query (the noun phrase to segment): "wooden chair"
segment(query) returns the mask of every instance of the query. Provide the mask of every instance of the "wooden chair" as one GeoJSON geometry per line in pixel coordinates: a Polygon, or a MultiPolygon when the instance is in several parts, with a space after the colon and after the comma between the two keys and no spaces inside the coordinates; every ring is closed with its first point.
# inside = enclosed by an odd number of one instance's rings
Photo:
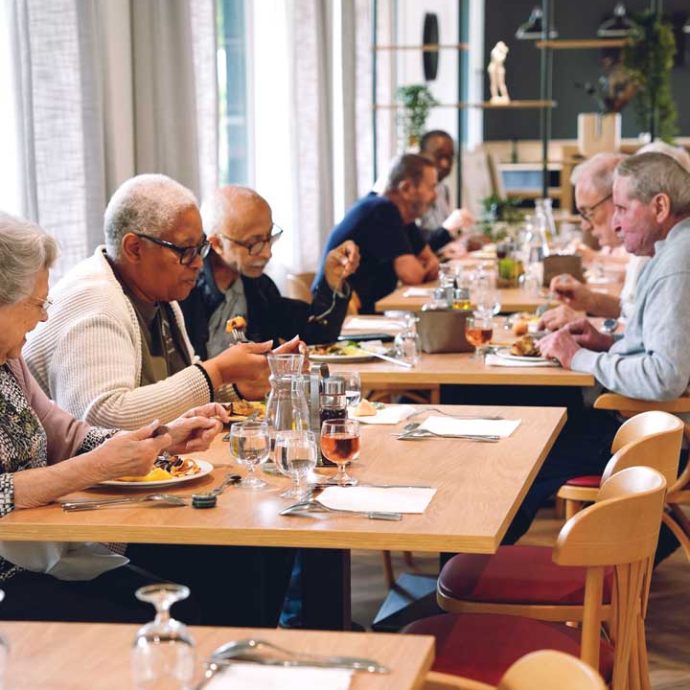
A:
{"type": "MultiPolygon", "coordinates": [[[[678,456],[680,449],[679,442],[675,460],[665,469],[656,464],[656,458],[650,457],[649,461],[644,463],[658,468],[666,477],[668,484],[665,511],[662,520],[679,541],[689,562],[690,560],[690,522],[681,506],[690,504],[690,463],[678,475],[678,456]]],[[[615,411],[630,419],[624,423],[615,438],[612,447],[613,453],[626,442],[626,429],[632,429],[634,424],[645,425],[650,413],[690,414],[690,398],[680,398],[671,401],[657,402],[637,400],[611,393],[607,393],[598,397],[593,406],[597,409],[615,411]]],[[[599,483],[599,477],[578,477],[565,484],[558,492],[558,496],[565,500],[566,518],[575,513],[585,502],[592,501],[599,483]]],[[[690,423],[678,419],[686,437],[690,442],[690,423]]]]}
{"type": "Polygon", "coordinates": [[[553,650],[542,650],[525,655],[510,667],[496,687],[456,676],[431,671],[427,675],[422,690],[553,690],[606,690],[606,685],[601,677],[596,671],[576,657],[553,650]]]}
{"type": "Polygon", "coordinates": [[[612,690],[649,687],[643,623],[654,551],[656,547],[666,484],[664,477],[656,470],[646,467],[631,467],[614,474],[600,488],[596,503],[579,512],[564,525],[552,553],[554,564],[584,575],[585,586],[583,598],[581,631],[563,624],[512,615],[486,614],[445,614],[421,620],[407,627],[406,632],[435,635],[437,642],[437,655],[433,670],[469,677],[484,682],[497,683],[503,671],[520,656],[537,649],[550,648],[577,655],[611,682],[612,690]],[[610,641],[601,639],[600,632],[607,593],[611,598],[610,641]],[[607,589],[607,568],[612,571],[611,583],[607,589]]]}

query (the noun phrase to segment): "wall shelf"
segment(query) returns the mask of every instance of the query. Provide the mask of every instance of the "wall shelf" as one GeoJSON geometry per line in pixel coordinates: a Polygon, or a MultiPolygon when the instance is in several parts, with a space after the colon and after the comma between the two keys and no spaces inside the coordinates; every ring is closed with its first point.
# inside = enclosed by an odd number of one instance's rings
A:
{"type": "Polygon", "coordinates": [[[534,44],[540,49],[548,48],[555,50],[599,49],[612,48],[623,48],[626,44],[628,39],[555,39],[538,41],[534,44]]]}
{"type": "MultiPolygon", "coordinates": [[[[540,100],[515,100],[508,103],[493,103],[488,101],[473,103],[441,103],[434,106],[435,107],[458,108],[456,109],[475,108],[500,110],[519,109],[547,109],[557,107],[556,101],[540,100]]],[[[405,106],[397,104],[376,104],[374,109],[400,109],[405,106]]]]}
{"type": "Polygon", "coordinates": [[[414,50],[420,50],[424,52],[435,52],[442,49],[463,50],[469,50],[469,45],[465,43],[459,43],[455,44],[431,44],[409,45],[374,45],[375,50],[380,51],[414,50]]]}

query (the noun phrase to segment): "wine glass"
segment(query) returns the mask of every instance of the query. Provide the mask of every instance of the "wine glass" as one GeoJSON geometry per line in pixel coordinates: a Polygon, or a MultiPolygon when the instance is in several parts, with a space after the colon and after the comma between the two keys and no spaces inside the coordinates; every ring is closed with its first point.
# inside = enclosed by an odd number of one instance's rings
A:
{"type": "Polygon", "coordinates": [[[358,404],[361,399],[361,383],[360,374],[355,371],[342,374],[340,374],[345,380],[345,394],[348,406],[353,406],[358,404]]]}
{"type": "Polygon", "coordinates": [[[483,359],[485,353],[486,347],[491,340],[493,333],[493,323],[491,319],[475,314],[475,316],[467,318],[465,322],[465,334],[467,341],[475,347],[475,359],[483,359]]]}
{"type": "Polygon", "coordinates": [[[307,488],[303,482],[311,471],[316,466],[317,456],[317,450],[315,433],[310,431],[290,431],[286,430],[277,432],[275,438],[275,451],[274,456],[276,465],[281,472],[294,480],[291,487],[280,495],[280,497],[302,499],[307,492],[307,488]]]}
{"type": "Polygon", "coordinates": [[[155,619],[138,630],[133,643],[131,665],[135,690],[153,690],[154,688],[164,690],[191,690],[195,665],[195,652],[193,640],[186,626],[170,617],[170,607],[176,602],[187,598],[191,592],[188,587],[172,583],[160,583],[139,588],[135,594],[140,601],[151,603],[156,609],[155,619]]]}
{"type": "Polygon", "coordinates": [[[321,430],[321,451],[328,460],[338,465],[338,473],[327,482],[343,486],[357,485],[358,481],[347,474],[345,467],[348,462],[358,459],[360,447],[360,426],[356,420],[341,419],[324,421],[321,430]]]}
{"type": "Polygon", "coordinates": [[[248,469],[248,475],[239,484],[240,488],[255,489],[260,489],[267,486],[266,482],[256,477],[254,473],[256,465],[266,461],[270,453],[270,441],[268,424],[264,422],[240,422],[232,425],[230,433],[230,452],[237,459],[238,463],[246,465],[248,469]]]}

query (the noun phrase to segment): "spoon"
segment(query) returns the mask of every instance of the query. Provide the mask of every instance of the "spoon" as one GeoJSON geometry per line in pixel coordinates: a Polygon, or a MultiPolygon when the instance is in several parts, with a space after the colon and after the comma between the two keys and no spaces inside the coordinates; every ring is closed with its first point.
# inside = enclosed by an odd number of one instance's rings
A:
{"type": "Polygon", "coordinates": [[[223,493],[223,492],[228,486],[236,484],[241,481],[241,475],[228,473],[226,474],[222,483],[217,487],[209,492],[197,493],[192,495],[192,498],[199,497],[216,497],[223,493]]]}

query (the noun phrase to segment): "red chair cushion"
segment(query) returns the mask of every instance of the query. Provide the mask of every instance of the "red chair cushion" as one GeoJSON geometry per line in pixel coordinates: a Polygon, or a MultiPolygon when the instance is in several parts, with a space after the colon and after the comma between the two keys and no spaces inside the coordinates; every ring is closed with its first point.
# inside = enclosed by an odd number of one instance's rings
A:
{"type": "MultiPolygon", "coordinates": [[[[494,555],[472,554],[458,554],[445,564],[439,576],[438,590],[447,597],[468,601],[522,604],[529,603],[558,605],[583,603],[586,568],[580,567],[562,566],[552,563],[552,548],[535,546],[501,546],[494,555]]],[[[604,602],[610,603],[613,578],[613,569],[607,569],[604,582],[604,602]]]]}
{"type": "MultiPolygon", "coordinates": [[[[436,655],[432,670],[463,676],[495,686],[509,667],[525,654],[542,649],[555,649],[579,657],[580,649],[580,630],[562,624],[545,622],[513,616],[472,614],[444,614],[416,621],[405,628],[404,633],[432,635],[436,638],[436,655]]],[[[606,681],[611,679],[614,650],[607,641],[602,640],[600,647],[600,672],[606,681]]]]}
{"type": "Polygon", "coordinates": [[[581,476],[572,478],[566,482],[566,486],[571,486],[593,488],[599,488],[601,483],[601,475],[589,475],[587,476],[581,476]]]}

